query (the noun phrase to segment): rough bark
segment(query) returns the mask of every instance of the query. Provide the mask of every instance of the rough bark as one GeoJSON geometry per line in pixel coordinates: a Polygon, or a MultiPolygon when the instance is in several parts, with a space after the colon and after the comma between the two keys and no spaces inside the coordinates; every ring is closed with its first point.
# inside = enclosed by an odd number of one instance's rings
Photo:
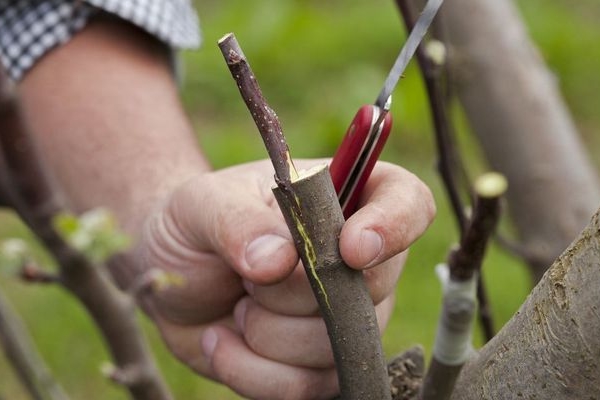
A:
{"type": "Polygon", "coordinates": [[[508,199],[510,212],[523,243],[524,254],[532,268],[536,280],[584,226],[600,201],[600,188],[597,177],[587,156],[570,115],[559,93],[556,80],[545,66],[519,18],[518,13],[511,1],[486,0],[451,0],[444,5],[441,13],[446,31],[446,39],[449,45],[451,72],[457,92],[472,128],[480,140],[484,151],[492,167],[505,175],[509,181],[508,199]]]}
{"type": "Polygon", "coordinates": [[[555,400],[586,399],[600,399],[600,325],[600,298],[597,293],[600,282],[600,211],[598,211],[588,226],[552,265],[520,309],[493,340],[465,365],[456,385],[456,390],[451,398],[455,400],[484,399],[551,399],[555,400]]]}

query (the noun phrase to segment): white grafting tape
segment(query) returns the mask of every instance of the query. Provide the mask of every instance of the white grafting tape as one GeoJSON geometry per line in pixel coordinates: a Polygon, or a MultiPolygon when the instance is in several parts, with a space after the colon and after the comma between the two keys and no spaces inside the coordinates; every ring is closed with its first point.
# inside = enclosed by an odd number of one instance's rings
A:
{"type": "MultiPolygon", "coordinates": [[[[455,366],[464,364],[472,354],[473,350],[471,336],[471,328],[473,318],[462,326],[453,326],[451,330],[443,316],[439,320],[433,351],[434,358],[445,365],[455,366]]],[[[476,294],[477,282],[477,275],[466,281],[454,281],[450,278],[449,267],[445,264],[440,264],[435,267],[436,274],[442,286],[444,299],[444,303],[451,302],[464,302],[475,306],[477,302],[476,294]]]]}

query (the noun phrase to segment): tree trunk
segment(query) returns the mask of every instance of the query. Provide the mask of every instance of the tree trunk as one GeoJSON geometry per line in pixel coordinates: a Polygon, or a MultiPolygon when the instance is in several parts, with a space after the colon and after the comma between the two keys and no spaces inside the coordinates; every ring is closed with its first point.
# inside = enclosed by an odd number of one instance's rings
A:
{"type": "Polygon", "coordinates": [[[538,280],[550,264],[581,230],[600,202],[600,187],[594,170],[583,147],[573,122],[557,88],[555,77],[548,71],[531,41],[513,3],[508,0],[450,0],[443,6],[442,15],[450,56],[451,76],[472,128],[479,139],[491,167],[506,175],[509,181],[508,198],[510,212],[523,243],[524,255],[533,269],[533,276],[538,280]]]}
{"type": "Polygon", "coordinates": [[[455,400],[484,399],[547,399],[560,400],[583,399],[600,399],[600,326],[600,298],[597,291],[600,286],[600,209],[593,217],[590,224],[561,256],[555,261],[520,309],[495,338],[465,365],[456,385],[456,390],[451,398],[455,400]]]}

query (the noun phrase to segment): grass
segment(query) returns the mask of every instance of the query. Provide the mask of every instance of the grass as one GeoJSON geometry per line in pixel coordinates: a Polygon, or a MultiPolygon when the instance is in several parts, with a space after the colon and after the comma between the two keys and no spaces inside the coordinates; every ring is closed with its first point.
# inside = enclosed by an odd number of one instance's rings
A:
{"type": "MultiPolygon", "coordinates": [[[[235,0],[222,7],[218,2],[202,2],[198,7],[203,23],[204,45],[202,51],[184,53],[185,78],[182,91],[184,102],[199,135],[199,142],[216,168],[265,157],[266,153],[217,49],[216,42],[224,33],[234,30],[248,57],[266,96],[279,115],[295,157],[320,157],[332,154],[358,106],[373,101],[388,69],[403,41],[404,34],[391,1],[290,1],[276,2],[235,0]]],[[[435,160],[428,112],[418,71],[411,65],[395,94],[393,110],[395,127],[383,158],[402,165],[414,172],[432,187],[438,206],[438,217],[426,234],[414,245],[397,292],[397,310],[384,337],[385,352],[391,355],[415,343],[422,343],[429,351],[433,338],[440,297],[439,285],[433,273],[433,267],[444,260],[447,250],[456,240],[456,230],[433,166],[435,160]]],[[[597,24],[600,10],[595,0],[567,1],[520,0],[518,4],[542,55],[555,73],[589,150],[598,149],[600,139],[594,133],[600,123],[598,96],[600,89],[600,29],[597,24]]],[[[126,399],[125,393],[103,379],[98,372],[100,363],[108,358],[90,321],[77,304],[58,288],[23,285],[3,270],[0,276],[0,286],[24,318],[49,365],[74,399],[126,399]]],[[[529,290],[528,276],[523,265],[497,247],[492,247],[484,264],[495,319],[500,325],[515,312],[529,290]]],[[[152,326],[140,315],[167,380],[178,398],[239,399],[231,391],[194,375],[170,357],[152,326]]],[[[471,173],[476,174],[486,168],[459,112],[455,110],[460,139],[471,173]]],[[[20,400],[26,399],[5,360],[0,357],[0,399],[20,400]]],[[[1,215],[1,237],[30,236],[11,214],[1,215]]],[[[600,163],[600,151],[590,151],[596,163],[600,163]]]]}

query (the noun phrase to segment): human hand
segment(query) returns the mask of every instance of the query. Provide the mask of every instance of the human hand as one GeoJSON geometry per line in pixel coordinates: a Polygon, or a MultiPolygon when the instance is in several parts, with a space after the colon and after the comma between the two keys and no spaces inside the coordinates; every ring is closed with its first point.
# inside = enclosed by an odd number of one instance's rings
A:
{"type": "MultiPolygon", "coordinates": [[[[317,304],[296,252],[289,232],[272,194],[273,174],[271,164],[261,161],[203,174],[180,186],[159,210],[148,220],[137,253],[143,269],[159,268],[182,276],[186,284],[155,293],[146,305],[171,351],[182,361],[201,374],[224,383],[246,397],[265,399],[331,399],[338,390],[333,358],[324,322],[318,315],[317,304]]],[[[406,256],[405,250],[428,226],[435,212],[431,193],[415,176],[399,167],[379,162],[362,194],[361,207],[345,224],[340,235],[340,253],[350,267],[363,270],[375,306],[381,331],[385,327],[393,309],[395,286],[406,256]]],[[[298,162],[300,168],[311,164],[298,162]]]]}

